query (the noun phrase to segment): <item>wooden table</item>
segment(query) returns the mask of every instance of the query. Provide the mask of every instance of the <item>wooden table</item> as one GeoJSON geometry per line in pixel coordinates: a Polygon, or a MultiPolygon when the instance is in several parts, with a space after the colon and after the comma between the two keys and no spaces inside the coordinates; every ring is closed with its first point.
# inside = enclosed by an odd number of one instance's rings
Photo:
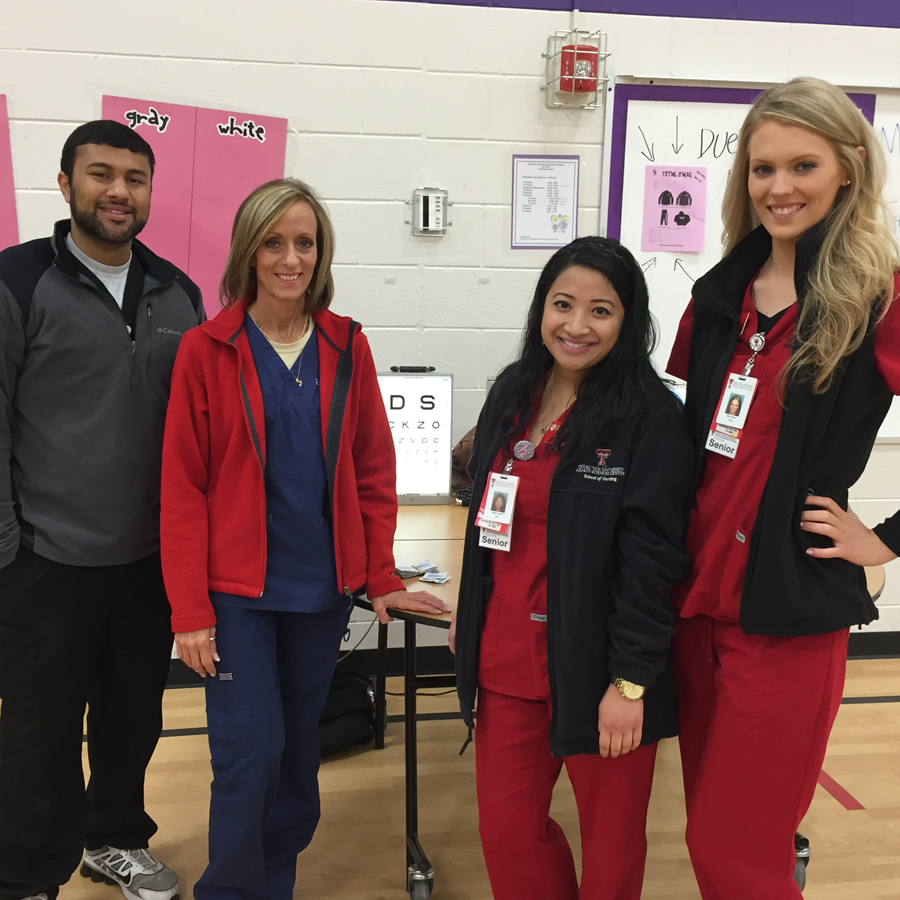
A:
{"type": "MultiPolygon", "coordinates": [[[[412,900],[426,900],[433,889],[434,870],[418,839],[418,816],[416,691],[424,687],[455,687],[455,675],[419,675],[417,671],[416,626],[421,625],[449,629],[451,613],[433,615],[400,610],[391,610],[392,618],[404,622],[404,698],[406,810],[407,888],[412,900]]],[[[456,607],[463,553],[463,538],[468,509],[455,504],[444,506],[400,507],[394,545],[394,555],[397,565],[410,565],[429,560],[451,575],[450,581],[440,586],[409,579],[405,585],[412,590],[424,589],[437,596],[452,609],[456,607]]],[[[379,623],[376,683],[376,748],[383,748],[386,723],[385,706],[386,665],[388,626],[379,623]]],[[[367,600],[357,600],[357,605],[371,610],[367,600]]]]}

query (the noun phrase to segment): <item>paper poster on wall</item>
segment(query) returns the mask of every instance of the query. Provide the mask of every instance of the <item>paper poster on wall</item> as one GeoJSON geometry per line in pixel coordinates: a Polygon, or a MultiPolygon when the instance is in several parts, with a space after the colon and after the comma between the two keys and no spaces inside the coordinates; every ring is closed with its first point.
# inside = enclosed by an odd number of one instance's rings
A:
{"type": "Polygon", "coordinates": [[[6,96],[0,94],[0,250],[19,243],[16,205],[13,176],[6,96]]]}
{"type": "Polygon", "coordinates": [[[512,249],[555,249],[571,242],[577,235],[579,156],[555,156],[513,155],[512,213],[512,249]]]}
{"type": "Polygon", "coordinates": [[[704,236],[706,213],[706,189],[707,173],[705,167],[691,167],[648,165],[645,169],[645,178],[641,251],[670,251],[701,252],[704,248],[704,236]]]}
{"type": "Polygon", "coordinates": [[[102,117],[124,122],[150,144],[155,157],[150,219],[138,238],[156,253],[187,272],[190,252],[190,210],[193,177],[196,107],[105,96],[102,101],[102,117]]]}
{"type": "Polygon", "coordinates": [[[219,308],[217,296],[218,286],[227,258],[233,221],[239,205],[251,191],[264,182],[284,176],[287,127],[287,119],[201,109],[197,110],[194,156],[194,185],[191,212],[191,238],[188,274],[202,289],[208,314],[219,308]]]}
{"type": "Polygon", "coordinates": [[[218,312],[218,286],[228,251],[231,225],[239,204],[249,192],[261,183],[284,175],[287,119],[276,118],[152,101],[103,96],[102,116],[124,122],[146,139],[156,156],[150,218],[139,238],[155,252],[184,270],[201,288],[208,316],[218,312]]]}

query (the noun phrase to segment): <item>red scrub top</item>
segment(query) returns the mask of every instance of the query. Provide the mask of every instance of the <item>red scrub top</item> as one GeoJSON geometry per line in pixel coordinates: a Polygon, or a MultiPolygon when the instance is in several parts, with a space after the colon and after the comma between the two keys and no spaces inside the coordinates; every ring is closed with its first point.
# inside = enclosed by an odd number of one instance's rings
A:
{"type": "MultiPolygon", "coordinates": [[[[692,558],[691,573],[673,591],[673,605],[683,618],[702,615],[733,622],[740,622],[740,602],[752,531],[774,455],[783,412],[775,381],[789,358],[797,314],[796,304],[788,308],[767,334],[764,348],[757,356],[751,375],[759,380],[734,460],[708,450],[685,542],[692,558]]],[[[900,394],[900,303],[894,302],[878,327],[875,344],[876,366],[889,390],[900,394]]],[[[757,314],[751,298],[751,281],[743,299],[740,322],[743,326],[727,373],[741,373],[751,354],[749,339],[757,330],[757,314]]],[[[666,371],[679,378],[687,378],[693,307],[689,306],[682,318],[666,371]]],[[[900,288],[900,276],[894,284],[900,288]]]]}
{"type": "MultiPolygon", "coordinates": [[[[488,690],[514,697],[537,700],[549,699],[546,621],[547,516],[551,481],[559,456],[552,449],[553,437],[566,416],[565,412],[550,427],[535,449],[534,457],[528,461],[513,460],[511,474],[520,478],[513,515],[510,551],[491,550],[494,585],[487,605],[479,658],[478,684],[488,690]]],[[[492,471],[501,472],[509,457],[501,451],[495,459],[492,471]]],[[[530,422],[522,435],[526,437],[531,427],[530,422]]]]}

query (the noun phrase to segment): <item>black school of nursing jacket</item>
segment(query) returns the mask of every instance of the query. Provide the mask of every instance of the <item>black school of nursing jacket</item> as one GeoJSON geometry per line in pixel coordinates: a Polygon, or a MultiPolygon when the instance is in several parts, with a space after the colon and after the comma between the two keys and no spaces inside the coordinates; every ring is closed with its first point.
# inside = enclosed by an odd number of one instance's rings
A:
{"type": "MultiPolygon", "coordinates": [[[[841,559],[816,559],[805,554],[809,546],[831,547],[830,539],[800,530],[800,518],[807,495],[829,496],[846,510],[849,489],[864,472],[879,428],[893,399],[876,368],[874,331],[871,327],[860,349],[842,362],[827,393],[816,395],[806,383],[792,382],[785,391],[783,416],[772,464],[752,533],[740,607],[740,623],[744,633],[778,636],[798,636],[830,632],[872,621],[879,616],[867,590],[863,568],[841,559]]],[[[704,447],[739,333],[739,316],[746,288],[771,253],[771,237],[759,226],[693,286],[693,316],[685,411],[696,449],[696,479],[701,477],[706,452],[704,447]]],[[[797,241],[795,261],[795,289],[802,305],[809,275],[823,240],[823,227],[814,227],[797,241]]],[[[900,513],[875,530],[894,552],[900,552],[900,513]]],[[[873,299],[873,323],[881,305],[873,299]]]]}
{"type": "MultiPolygon", "coordinates": [[[[554,473],[549,496],[547,538],[547,620],[548,664],[552,712],[549,746],[554,756],[598,753],[598,707],[613,674],[646,687],[642,744],[650,744],[678,732],[676,689],[667,652],[675,624],[670,601],[671,586],[688,572],[689,557],[682,543],[694,458],[678,400],[661,389],[659,397],[627,420],[597,436],[596,448],[610,451],[602,466],[595,449],[554,473]]],[[[469,470],[474,480],[465,544],[456,629],[456,675],[462,717],[473,728],[480,643],[486,607],[492,588],[490,553],[498,552],[478,547],[478,529],[473,524],[492,464],[502,441],[497,411],[506,380],[500,375],[479,418],[469,470]]]]}

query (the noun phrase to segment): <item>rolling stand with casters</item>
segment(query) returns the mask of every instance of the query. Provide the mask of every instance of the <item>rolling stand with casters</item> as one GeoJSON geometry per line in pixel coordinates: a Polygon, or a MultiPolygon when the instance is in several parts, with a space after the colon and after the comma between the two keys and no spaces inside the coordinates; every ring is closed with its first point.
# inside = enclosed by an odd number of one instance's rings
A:
{"type": "MultiPolygon", "coordinates": [[[[455,675],[419,675],[417,671],[416,626],[420,625],[449,630],[451,614],[431,615],[392,608],[391,618],[403,622],[404,644],[404,696],[406,835],[406,887],[411,900],[428,900],[434,887],[435,872],[420,842],[418,831],[417,725],[417,690],[425,688],[455,688],[455,675]]],[[[439,597],[452,609],[455,605],[461,569],[467,509],[454,505],[400,506],[394,548],[394,558],[402,560],[433,560],[452,576],[449,584],[417,584],[439,597]]],[[[385,698],[388,627],[379,623],[376,671],[376,713],[375,748],[384,748],[386,720],[385,698]]],[[[365,599],[356,599],[357,606],[371,611],[371,605],[365,599]]]]}
{"type": "Polygon", "coordinates": [[[794,878],[800,890],[803,891],[806,884],[806,870],[810,860],[810,847],[809,840],[799,833],[795,833],[794,840],[794,846],[796,857],[796,864],[794,872],[794,878]]]}
{"type": "MultiPolygon", "coordinates": [[[[419,841],[418,827],[417,738],[417,710],[416,691],[422,688],[455,687],[455,675],[418,675],[416,655],[416,624],[422,624],[449,629],[449,617],[429,616],[403,610],[391,610],[392,617],[404,622],[404,698],[407,889],[411,900],[428,900],[434,887],[434,869],[419,841]]],[[[388,627],[378,623],[378,659],[376,677],[376,726],[375,745],[377,749],[383,749],[386,722],[385,699],[387,635],[388,627]]],[[[366,609],[372,608],[365,600],[357,600],[357,605],[366,609]]]]}

